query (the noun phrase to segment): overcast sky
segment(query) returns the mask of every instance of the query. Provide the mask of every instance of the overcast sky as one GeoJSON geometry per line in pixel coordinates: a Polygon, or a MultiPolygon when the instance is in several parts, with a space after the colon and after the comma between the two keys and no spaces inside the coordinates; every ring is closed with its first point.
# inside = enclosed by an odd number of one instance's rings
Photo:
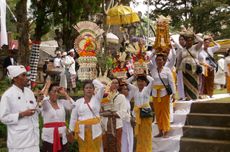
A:
{"type": "MultiPolygon", "coordinates": [[[[147,4],[146,6],[143,2],[143,0],[136,0],[137,3],[138,1],[138,5],[137,6],[132,3],[131,4],[131,8],[133,8],[136,12],[141,11],[143,15],[147,12],[147,4]]],[[[29,8],[31,4],[31,0],[28,0],[27,3],[27,7],[29,8]]],[[[151,10],[151,5],[150,8],[151,10]]]]}
{"type": "MultiPolygon", "coordinates": [[[[132,3],[131,3],[130,7],[134,9],[136,12],[141,11],[143,15],[147,13],[147,9],[148,9],[147,5],[144,4],[143,0],[134,0],[139,3],[138,4],[137,6],[132,3]]],[[[150,10],[153,9],[153,6],[150,6],[150,10]]]]}

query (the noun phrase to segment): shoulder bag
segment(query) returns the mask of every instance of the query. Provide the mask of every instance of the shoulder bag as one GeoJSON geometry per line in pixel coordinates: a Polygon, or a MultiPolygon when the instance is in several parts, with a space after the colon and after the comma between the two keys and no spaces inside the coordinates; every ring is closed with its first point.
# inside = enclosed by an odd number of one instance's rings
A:
{"type": "MultiPolygon", "coordinates": [[[[99,119],[94,112],[88,102],[86,102],[87,105],[89,109],[93,115],[96,119],[99,119]]],[[[106,133],[105,132],[105,129],[102,124],[100,120],[100,125],[102,129],[102,134],[106,133]]]]}
{"type": "MultiPolygon", "coordinates": [[[[197,62],[191,53],[188,49],[186,49],[187,51],[193,59],[195,61],[196,65],[196,71],[197,75],[201,74],[203,70],[200,64],[197,63],[197,62]]],[[[191,69],[191,65],[188,64],[187,63],[185,68],[187,69],[191,69]]]]}
{"type": "Polygon", "coordinates": [[[208,52],[207,50],[206,52],[208,56],[208,60],[210,61],[210,65],[214,68],[215,68],[217,73],[218,69],[218,62],[217,64],[215,60],[208,52]]]}
{"type": "Polygon", "coordinates": [[[166,85],[163,81],[158,70],[156,71],[158,71],[158,75],[166,90],[168,95],[171,95],[172,94],[172,90],[170,85],[166,85]]]}

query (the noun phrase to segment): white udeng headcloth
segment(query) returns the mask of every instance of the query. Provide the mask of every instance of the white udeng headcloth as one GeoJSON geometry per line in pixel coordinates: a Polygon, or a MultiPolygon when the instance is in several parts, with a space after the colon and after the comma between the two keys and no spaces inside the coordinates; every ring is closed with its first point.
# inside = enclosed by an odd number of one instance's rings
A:
{"type": "Polygon", "coordinates": [[[26,70],[24,66],[20,65],[14,66],[16,65],[11,65],[13,66],[9,66],[7,67],[8,73],[7,73],[9,78],[12,79],[15,77],[16,77],[25,72],[26,72],[26,70]]]}

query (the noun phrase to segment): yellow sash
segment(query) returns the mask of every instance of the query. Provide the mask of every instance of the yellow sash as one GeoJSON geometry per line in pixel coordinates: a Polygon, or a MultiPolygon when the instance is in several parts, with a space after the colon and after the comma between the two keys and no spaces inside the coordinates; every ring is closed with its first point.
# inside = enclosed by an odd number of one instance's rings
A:
{"type": "Polygon", "coordinates": [[[161,102],[160,91],[165,88],[164,85],[154,85],[153,87],[157,92],[157,102],[161,102]]]}
{"type": "Polygon", "coordinates": [[[208,75],[208,65],[205,64],[204,67],[204,76],[207,77],[208,75]]]}
{"type": "Polygon", "coordinates": [[[176,84],[177,80],[177,76],[175,67],[172,67],[174,68],[170,71],[172,71],[173,80],[176,84]]]}
{"type": "Polygon", "coordinates": [[[76,121],[74,130],[75,136],[76,137],[77,137],[77,133],[78,134],[80,130],[79,126],[84,124],[85,125],[92,125],[100,123],[100,119],[101,121],[100,117],[96,117],[98,118],[93,118],[85,120],[80,121],[76,121]]]}
{"type": "Polygon", "coordinates": [[[144,108],[149,107],[149,103],[146,103],[141,106],[135,106],[137,105],[134,106],[135,118],[136,125],[135,126],[135,137],[137,135],[139,131],[139,127],[141,123],[140,112],[140,108],[144,108]]]}

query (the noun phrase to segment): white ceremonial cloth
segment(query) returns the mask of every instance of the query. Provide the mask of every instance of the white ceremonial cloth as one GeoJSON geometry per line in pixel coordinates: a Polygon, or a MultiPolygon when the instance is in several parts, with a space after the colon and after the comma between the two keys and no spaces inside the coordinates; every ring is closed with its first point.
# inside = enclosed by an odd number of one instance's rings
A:
{"type": "Polygon", "coordinates": [[[6,25],[6,0],[0,0],[0,23],[1,21],[0,28],[1,26],[0,30],[1,28],[0,35],[0,47],[4,45],[8,45],[8,39],[6,25]]]}
{"type": "Polygon", "coordinates": [[[218,63],[218,70],[215,74],[214,84],[215,83],[216,84],[225,85],[226,83],[225,73],[224,68],[225,61],[224,58],[220,58],[222,59],[219,59],[217,63],[218,63]]]}
{"type": "Polygon", "coordinates": [[[165,64],[165,66],[171,69],[173,68],[176,62],[176,52],[174,48],[170,49],[170,50],[167,60],[165,64]]]}
{"type": "MultiPolygon", "coordinates": [[[[34,109],[36,106],[36,100],[33,93],[30,89],[25,87],[23,92],[21,89],[14,85],[12,85],[3,95],[1,99],[0,106],[0,118],[1,122],[7,125],[7,145],[10,151],[14,151],[15,150],[20,151],[20,149],[25,149],[30,148],[34,147],[35,149],[39,150],[39,131],[38,116],[38,112],[36,111],[34,115],[30,116],[22,117],[24,118],[19,119],[19,113],[28,109],[34,109]]],[[[40,152],[35,150],[34,150],[33,152],[40,152]]]]}
{"type": "MultiPolygon", "coordinates": [[[[117,92],[112,100],[113,103],[111,111],[115,111],[120,118],[116,118],[116,129],[118,129],[122,127],[123,127],[122,119],[127,119],[127,108],[126,99],[124,95],[117,92]]],[[[104,126],[106,131],[107,131],[107,127],[108,119],[107,117],[102,117],[102,122],[104,126]]]]}
{"type": "Polygon", "coordinates": [[[69,57],[72,62],[72,64],[70,66],[69,70],[70,74],[75,75],[76,75],[75,65],[76,65],[75,61],[73,57],[69,56],[69,57]]]}
{"type": "MultiPolygon", "coordinates": [[[[43,103],[42,112],[43,120],[44,124],[52,122],[65,122],[66,114],[65,110],[70,110],[74,107],[73,106],[74,101],[72,100],[58,99],[57,102],[59,109],[54,109],[51,104],[50,101],[49,97],[45,98],[43,103]]],[[[54,128],[44,128],[43,126],[42,131],[42,140],[51,143],[53,143],[53,134],[54,128]]],[[[61,133],[62,141],[63,145],[67,143],[66,132],[66,126],[62,127],[59,127],[58,130],[60,135],[61,133]]]]}
{"type": "MultiPolygon", "coordinates": [[[[77,100],[74,104],[74,107],[71,114],[70,122],[69,127],[71,131],[74,131],[76,120],[80,121],[95,118],[94,113],[98,118],[99,117],[101,116],[99,114],[101,106],[100,103],[103,97],[104,93],[104,86],[101,82],[97,80],[93,80],[93,82],[94,86],[98,88],[98,90],[96,94],[92,96],[91,100],[90,100],[89,104],[92,109],[93,110],[94,114],[92,113],[89,108],[85,102],[84,98],[81,98],[77,100]]],[[[97,124],[93,125],[92,126],[92,138],[94,139],[102,134],[102,129],[100,123],[97,124]]],[[[86,139],[85,138],[85,125],[80,125],[80,131],[79,135],[82,140],[86,139]]]]}
{"type": "Polygon", "coordinates": [[[130,102],[126,97],[127,111],[127,117],[122,119],[123,120],[122,123],[123,121],[122,133],[121,144],[122,142],[121,148],[121,152],[133,152],[133,144],[134,144],[133,140],[134,138],[133,133],[133,129],[130,122],[131,112],[131,107],[130,102]]]}
{"type": "Polygon", "coordinates": [[[182,70],[178,70],[177,75],[177,87],[179,98],[184,99],[185,97],[184,88],[183,75],[182,70]]]}

